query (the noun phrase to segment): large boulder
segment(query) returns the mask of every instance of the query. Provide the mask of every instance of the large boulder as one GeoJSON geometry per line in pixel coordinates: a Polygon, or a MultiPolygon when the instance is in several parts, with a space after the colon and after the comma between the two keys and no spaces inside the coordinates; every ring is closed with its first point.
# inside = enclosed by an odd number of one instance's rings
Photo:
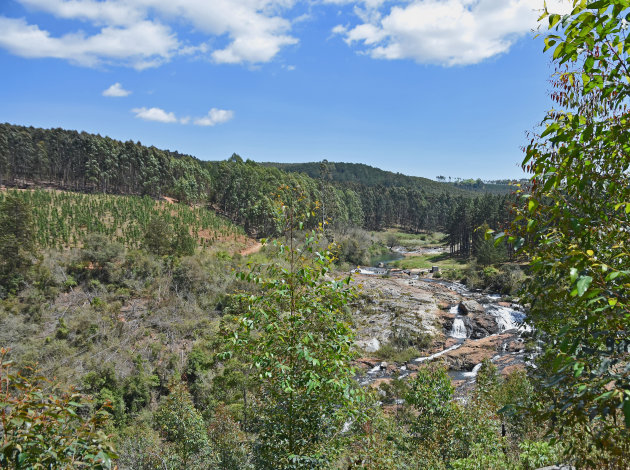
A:
{"type": "Polygon", "coordinates": [[[484,309],[482,305],[476,301],[472,300],[464,300],[459,303],[458,308],[458,312],[462,315],[466,315],[476,313],[483,313],[484,309]]]}
{"type": "Polygon", "coordinates": [[[469,315],[465,318],[464,322],[469,333],[469,337],[473,339],[480,339],[499,332],[499,326],[494,316],[483,313],[478,313],[473,316],[469,315]]]}

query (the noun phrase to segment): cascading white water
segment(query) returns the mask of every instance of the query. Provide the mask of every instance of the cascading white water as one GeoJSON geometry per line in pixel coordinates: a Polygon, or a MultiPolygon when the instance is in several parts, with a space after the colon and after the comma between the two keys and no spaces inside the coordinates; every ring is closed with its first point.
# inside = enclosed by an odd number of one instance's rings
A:
{"type": "Polygon", "coordinates": [[[453,322],[452,329],[450,335],[451,337],[459,339],[463,339],[467,338],[467,331],[466,327],[462,318],[456,317],[453,322]]]}
{"type": "Polygon", "coordinates": [[[515,318],[516,315],[522,316],[522,313],[507,307],[496,305],[492,305],[488,310],[489,313],[493,315],[496,319],[499,330],[501,332],[512,329],[515,329],[519,327],[517,320],[515,318]]]}
{"type": "Polygon", "coordinates": [[[466,378],[476,378],[477,375],[479,371],[483,364],[481,363],[477,364],[476,364],[473,369],[469,372],[465,372],[461,375],[466,378]]]}
{"type": "Polygon", "coordinates": [[[449,309],[449,313],[452,313],[456,315],[451,329],[450,336],[457,339],[465,339],[469,336],[464,322],[462,318],[458,314],[458,305],[456,304],[449,309]]]}
{"type": "Polygon", "coordinates": [[[463,343],[459,343],[439,352],[426,357],[422,357],[414,359],[414,362],[423,362],[432,360],[460,347],[463,343]]]}

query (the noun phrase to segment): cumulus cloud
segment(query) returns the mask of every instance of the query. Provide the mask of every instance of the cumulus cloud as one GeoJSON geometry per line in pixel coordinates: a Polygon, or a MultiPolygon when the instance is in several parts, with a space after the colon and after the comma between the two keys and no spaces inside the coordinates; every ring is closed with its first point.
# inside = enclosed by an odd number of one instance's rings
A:
{"type": "Polygon", "coordinates": [[[108,97],[125,97],[131,94],[132,92],[128,90],[125,90],[119,82],[116,82],[108,88],[102,92],[102,95],[108,97]]]}
{"type": "Polygon", "coordinates": [[[136,114],[134,115],[138,118],[149,121],[153,121],[165,123],[174,123],[178,121],[174,113],[166,111],[160,108],[154,107],[150,108],[142,107],[132,109],[132,112],[136,114]]]}
{"type": "Polygon", "coordinates": [[[179,123],[185,125],[191,123],[198,126],[213,126],[230,121],[234,116],[234,111],[212,108],[205,116],[193,119],[189,116],[178,118],[173,112],[169,112],[157,107],[146,108],[148,107],[141,107],[130,110],[135,114],[135,117],[145,120],[166,123],[179,123]]]}
{"type": "MultiPolygon", "coordinates": [[[[333,33],[341,35],[346,43],[377,59],[411,59],[419,63],[438,64],[448,66],[474,64],[507,51],[517,39],[535,28],[544,0],[414,0],[397,4],[382,10],[383,2],[375,1],[362,2],[363,7],[354,9],[362,22],[354,26],[339,25],[332,29],[333,33]]],[[[567,12],[572,2],[559,0],[551,0],[546,2],[552,11],[567,12]]]]}
{"type": "Polygon", "coordinates": [[[71,33],[55,38],[47,31],[41,29],[36,25],[29,24],[23,19],[13,19],[0,16],[0,46],[17,55],[28,58],[42,58],[46,57],[64,59],[80,65],[91,66],[114,62],[132,66],[138,70],[158,65],[172,56],[180,44],[168,27],[155,22],[143,21],[126,27],[110,26],[102,28],[99,33],[88,35],[82,32],[71,33]]]}
{"type": "MultiPolygon", "coordinates": [[[[126,65],[140,69],[158,66],[177,56],[204,57],[215,63],[236,64],[258,64],[271,61],[285,48],[299,43],[292,33],[293,24],[318,17],[310,14],[291,17],[297,3],[307,4],[309,8],[339,6],[342,20],[332,31],[358,51],[379,59],[411,59],[421,63],[433,63],[447,65],[473,64],[507,51],[517,39],[535,27],[538,14],[545,0],[15,0],[24,6],[28,15],[35,13],[39,19],[42,13],[63,19],[56,27],[63,28],[60,33],[52,33],[27,18],[11,18],[0,15],[0,47],[16,55],[29,58],[49,57],[63,59],[79,65],[94,67],[104,64],[126,65]],[[194,43],[182,37],[190,31],[196,39],[194,43]]],[[[565,11],[572,0],[548,0],[551,10],[563,4],[565,11]]]]}
{"type": "Polygon", "coordinates": [[[29,58],[49,57],[63,59],[85,66],[97,66],[104,63],[132,66],[139,69],[160,65],[178,55],[192,55],[205,56],[218,63],[261,63],[271,61],[284,47],[299,42],[290,33],[292,22],[282,15],[292,8],[296,0],[42,0],[17,0],[31,12],[43,12],[68,21],[64,25],[72,25],[72,21],[87,24],[97,31],[90,35],[83,32],[83,25],[79,24],[57,36],[22,18],[0,17],[0,46],[13,54],[29,58]],[[180,39],[175,30],[175,26],[207,36],[198,44],[190,44],[180,39]],[[221,45],[213,49],[208,45],[217,42],[221,45]]]}
{"type": "Polygon", "coordinates": [[[194,120],[194,124],[200,126],[214,126],[218,124],[224,123],[234,118],[234,112],[230,110],[226,110],[214,108],[212,108],[205,117],[198,118],[194,120]]]}

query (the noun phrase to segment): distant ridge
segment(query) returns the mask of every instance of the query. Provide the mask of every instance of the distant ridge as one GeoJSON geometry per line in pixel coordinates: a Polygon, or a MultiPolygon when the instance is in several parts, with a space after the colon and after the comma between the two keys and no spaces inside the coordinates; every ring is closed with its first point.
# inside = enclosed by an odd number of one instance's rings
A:
{"type": "MultiPolygon", "coordinates": [[[[434,181],[428,178],[407,175],[384,170],[366,164],[325,161],[330,181],[345,183],[355,183],[370,186],[381,185],[387,187],[403,187],[421,189],[428,193],[433,193],[445,191],[450,193],[461,194],[468,192],[487,192],[497,194],[507,194],[512,192],[514,188],[506,184],[490,184],[484,183],[479,180],[467,180],[455,183],[434,181]]],[[[275,167],[287,172],[294,172],[303,173],[314,179],[320,178],[322,162],[288,163],[265,162],[260,165],[275,167]]]]}

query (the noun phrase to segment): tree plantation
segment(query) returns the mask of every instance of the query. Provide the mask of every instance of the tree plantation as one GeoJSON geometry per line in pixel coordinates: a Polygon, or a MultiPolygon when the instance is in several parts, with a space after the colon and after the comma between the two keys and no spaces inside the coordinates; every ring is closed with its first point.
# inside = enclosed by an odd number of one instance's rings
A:
{"type": "Polygon", "coordinates": [[[45,186],[59,189],[158,197],[169,196],[183,202],[210,206],[254,236],[273,236],[279,233],[275,218],[273,199],[278,187],[284,184],[301,188],[305,195],[299,207],[304,212],[318,212],[305,222],[310,229],[324,218],[339,229],[358,227],[368,230],[381,230],[387,227],[397,226],[410,231],[447,231],[451,234],[453,250],[470,254],[474,228],[484,222],[496,229],[503,229],[508,219],[509,194],[478,193],[462,191],[451,185],[423,179],[401,178],[379,179],[387,184],[376,183],[368,172],[364,180],[354,179],[352,184],[327,178],[327,164],[319,165],[317,178],[301,173],[287,173],[276,168],[247,161],[236,155],[223,162],[202,162],[192,157],[147,147],[131,142],[123,143],[99,136],[56,129],[48,130],[1,124],[0,129],[0,183],[16,187],[45,186]]]}

